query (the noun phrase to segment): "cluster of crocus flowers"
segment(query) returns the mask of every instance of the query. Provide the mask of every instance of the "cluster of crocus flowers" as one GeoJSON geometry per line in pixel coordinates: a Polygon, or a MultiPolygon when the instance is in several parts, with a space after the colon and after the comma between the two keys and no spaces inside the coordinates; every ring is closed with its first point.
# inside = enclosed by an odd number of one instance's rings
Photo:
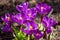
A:
{"type": "MultiPolygon", "coordinates": [[[[36,7],[32,7],[32,8],[27,7],[29,6],[29,3],[27,2],[26,3],[22,3],[22,4],[16,6],[17,11],[19,12],[17,14],[13,14],[14,15],[6,14],[5,17],[1,17],[2,20],[7,24],[11,25],[11,23],[15,22],[14,23],[16,23],[22,26],[21,27],[20,30],[22,30],[22,32],[24,32],[26,35],[33,35],[36,40],[40,39],[42,37],[44,36],[44,32],[42,32],[39,30],[39,28],[38,28],[38,23],[34,19],[36,18],[36,15],[39,13],[39,14],[42,14],[42,15],[47,15],[50,11],[51,10],[51,6],[48,5],[44,3],[39,3],[39,4],[36,4],[36,7]],[[23,24],[25,26],[25,28],[22,27],[23,24]],[[37,13],[37,12],[39,12],[37,13]]],[[[56,25],[57,21],[54,20],[53,19],[48,17],[48,16],[43,16],[43,18],[41,18],[41,23],[42,23],[45,29],[45,32],[48,34],[49,33],[51,32],[51,28],[52,26],[56,25]]],[[[3,30],[5,30],[8,31],[6,29],[9,28],[8,25],[6,26],[6,28],[3,28],[3,30]]],[[[9,31],[11,30],[9,29],[9,31]]]]}

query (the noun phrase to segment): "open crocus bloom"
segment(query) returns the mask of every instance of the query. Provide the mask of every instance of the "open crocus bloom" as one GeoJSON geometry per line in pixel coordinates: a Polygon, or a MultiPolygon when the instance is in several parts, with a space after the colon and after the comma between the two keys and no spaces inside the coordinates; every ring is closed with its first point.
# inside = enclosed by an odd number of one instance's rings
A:
{"type": "Polygon", "coordinates": [[[24,14],[20,13],[19,13],[15,15],[12,15],[12,19],[14,23],[15,22],[19,24],[20,25],[22,25],[25,19],[23,18],[25,18],[24,14]]]}
{"type": "Polygon", "coordinates": [[[36,8],[30,8],[32,9],[28,9],[26,13],[24,13],[26,17],[26,20],[31,20],[29,21],[34,20],[34,18],[35,18],[37,13],[36,12],[36,8]]]}
{"type": "Polygon", "coordinates": [[[12,16],[8,13],[7,12],[3,18],[3,16],[1,17],[2,21],[4,21],[6,23],[11,23],[12,22],[11,17],[12,16]]]}
{"type": "Polygon", "coordinates": [[[21,30],[27,34],[32,34],[34,30],[36,30],[38,28],[36,23],[34,21],[30,21],[29,23],[29,21],[25,23],[26,28],[21,30]]]}
{"type": "Polygon", "coordinates": [[[36,4],[36,9],[39,14],[44,15],[48,14],[51,10],[51,6],[48,5],[44,3],[38,3],[40,4],[36,4]]]}

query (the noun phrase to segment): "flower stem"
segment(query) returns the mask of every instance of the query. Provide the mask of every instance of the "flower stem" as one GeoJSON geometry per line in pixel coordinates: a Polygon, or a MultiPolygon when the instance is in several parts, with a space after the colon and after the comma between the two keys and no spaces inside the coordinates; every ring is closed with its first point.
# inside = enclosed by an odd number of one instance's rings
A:
{"type": "Polygon", "coordinates": [[[30,40],[30,35],[28,35],[28,40],[30,40]]]}
{"type": "Polygon", "coordinates": [[[53,11],[53,9],[51,9],[50,14],[49,12],[48,17],[50,17],[53,11]]]}

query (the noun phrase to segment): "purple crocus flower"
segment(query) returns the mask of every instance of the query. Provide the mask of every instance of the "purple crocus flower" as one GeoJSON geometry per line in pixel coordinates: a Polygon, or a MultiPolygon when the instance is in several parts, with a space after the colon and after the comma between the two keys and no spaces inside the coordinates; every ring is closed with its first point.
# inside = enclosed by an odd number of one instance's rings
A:
{"type": "Polygon", "coordinates": [[[21,29],[23,33],[24,32],[27,36],[33,34],[33,31],[35,30],[27,30],[23,28],[21,29]]]}
{"type": "Polygon", "coordinates": [[[26,20],[31,20],[29,21],[34,20],[34,18],[35,18],[37,13],[36,12],[36,8],[30,8],[32,9],[28,9],[26,13],[24,13],[26,17],[26,20]]]}
{"type": "Polygon", "coordinates": [[[37,29],[38,30],[35,30],[33,34],[35,39],[35,40],[39,40],[42,36],[43,38],[43,33],[37,29]]]}
{"type": "Polygon", "coordinates": [[[1,27],[2,32],[11,32],[11,26],[8,24],[4,24],[2,28],[1,27]]]}
{"type": "Polygon", "coordinates": [[[25,19],[23,18],[25,18],[24,14],[20,13],[16,14],[17,15],[13,14],[12,16],[13,23],[14,22],[15,22],[19,24],[20,25],[22,25],[25,19]]]}
{"type": "Polygon", "coordinates": [[[36,30],[38,28],[36,23],[33,21],[28,22],[30,21],[26,22],[25,23],[26,28],[21,30],[27,34],[32,34],[34,30],[36,30]]]}
{"type": "Polygon", "coordinates": [[[51,28],[46,28],[45,30],[46,34],[48,34],[52,32],[51,28]]]}
{"type": "Polygon", "coordinates": [[[52,18],[50,18],[46,16],[42,18],[42,22],[45,27],[48,28],[57,24],[57,21],[52,18]]]}
{"type": "Polygon", "coordinates": [[[4,18],[3,15],[1,18],[3,22],[7,23],[11,23],[12,22],[11,17],[12,16],[8,13],[6,13],[4,18]]]}
{"type": "Polygon", "coordinates": [[[33,21],[27,21],[25,24],[27,30],[36,30],[37,28],[37,24],[33,21]]]}
{"type": "Polygon", "coordinates": [[[36,4],[36,9],[39,14],[44,15],[48,14],[50,12],[51,8],[52,7],[44,3],[38,3],[40,4],[36,4]]]}
{"type": "Polygon", "coordinates": [[[50,18],[46,16],[42,18],[42,24],[43,24],[45,28],[47,33],[50,33],[51,31],[51,27],[57,24],[57,21],[55,20],[52,19],[54,18],[50,18]]]}
{"type": "Polygon", "coordinates": [[[26,11],[28,8],[28,2],[26,2],[19,5],[16,5],[16,7],[17,11],[22,12],[26,12],[26,11]]]}

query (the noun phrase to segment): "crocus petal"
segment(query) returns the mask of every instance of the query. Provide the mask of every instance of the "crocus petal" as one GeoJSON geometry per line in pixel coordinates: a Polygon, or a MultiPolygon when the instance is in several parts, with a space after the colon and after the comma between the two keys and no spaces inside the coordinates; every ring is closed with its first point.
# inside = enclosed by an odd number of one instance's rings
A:
{"type": "Polygon", "coordinates": [[[28,2],[24,3],[23,3],[19,5],[16,5],[16,8],[18,12],[20,12],[25,11],[28,7],[28,2]]]}
{"type": "Polygon", "coordinates": [[[1,30],[3,31],[1,32],[11,32],[11,28],[10,25],[4,24],[1,30]]]}

